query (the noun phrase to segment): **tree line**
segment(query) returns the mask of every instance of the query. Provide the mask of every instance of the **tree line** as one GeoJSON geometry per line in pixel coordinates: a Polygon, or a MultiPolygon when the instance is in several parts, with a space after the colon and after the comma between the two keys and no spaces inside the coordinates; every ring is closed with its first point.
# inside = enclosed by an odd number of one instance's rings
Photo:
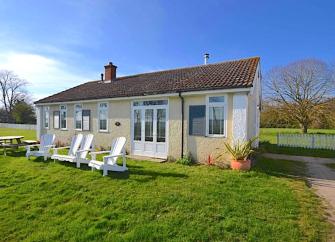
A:
{"type": "Polygon", "coordinates": [[[335,90],[335,75],[334,67],[320,60],[312,59],[307,59],[294,62],[285,66],[273,68],[266,75],[264,79],[265,83],[265,97],[263,101],[261,116],[261,127],[290,128],[301,128],[303,133],[307,133],[309,128],[335,128],[335,100],[334,96],[335,90]]]}
{"type": "Polygon", "coordinates": [[[35,124],[36,122],[35,110],[30,100],[30,96],[26,89],[28,83],[23,79],[19,78],[14,72],[7,70],[0,70],[0,104],[1,102],[0,111],[0,122],[7,123],[31,124],[35,124]]]}

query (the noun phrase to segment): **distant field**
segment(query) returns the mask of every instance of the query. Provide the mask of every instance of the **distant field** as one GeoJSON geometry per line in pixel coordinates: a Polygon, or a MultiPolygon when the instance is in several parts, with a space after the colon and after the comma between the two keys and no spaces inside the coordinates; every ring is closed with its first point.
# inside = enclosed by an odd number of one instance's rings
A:
{"type": "MultiPolygon", "coordinates": [[[[314,149],[297,148],[285,147],[277,147],[277,136],[276,138],[277,133],[301,133],[300,129],[276,128],[261,128],[260,133],[260,150],[264,152],[295,155],[301,155],[317,157],[326,157],[330,158],[335,157],[335,151],[330,150],[314,149]]],[[[335,134],[335,129],[309,129],[308,133],[331,134],[335,134]]]]}
{"type": "Polygon", "coordinates": [[[34,130],[26,130],[20,129],[4,128],[0,128],[0,136],[11,136],[13,135],[24,136],[24,139],[29,140],[36,140],[36,131],[34,130]]]}

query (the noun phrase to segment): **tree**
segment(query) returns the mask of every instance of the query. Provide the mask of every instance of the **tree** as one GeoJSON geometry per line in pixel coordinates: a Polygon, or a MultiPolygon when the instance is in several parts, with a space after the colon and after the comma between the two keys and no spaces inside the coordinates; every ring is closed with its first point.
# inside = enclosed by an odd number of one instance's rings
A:
{"type": "Polygon", "coordinates": [[[270,98],[273,102],[277,104],[283,114],[300,124],[303,133],[307,133],[307,131],[310,126],[318,117],[326,112],[327,101],[334,92],[335,85],[333,73],[329,66],[325,63],[321,61],[313,59],[308,59],[295,62],[283,67],[275,68],[270,71],[267,77],[269,89],[271,93],[270,98]]]}
{"type": "Polygon", "coordinates": [[[11,114],[14,107],[17,102],[20,101],[24,100],[26,98],[26,94],[25,87],[27,84],[26,80],[21,79],[11,71],[5,70],[0,70],[0,95],[1,93],[0,102],[3,104],[5,112],[7,113],[7,117],[11,117],[11,114]]]}
{"type": "Polygon", "coordinates": [[[280,111],[281,110],[280,105],[279,107],[277,103],[272,103],[267,101],[263,101],[262,106],[262,108],[260,120],[260,126],[263,128],[295,128],[299,127],[299,126],[296,121],[291,119],[280,111]]]}
{"type": "Polygon", "coordinates": [[[15,122],[15,123],[24,124],[34,124],[36,123],[36,119],[34,109],[31,105],[24,101],[18,101],[14,106],[12,112],[12,116],[15,122]]]}

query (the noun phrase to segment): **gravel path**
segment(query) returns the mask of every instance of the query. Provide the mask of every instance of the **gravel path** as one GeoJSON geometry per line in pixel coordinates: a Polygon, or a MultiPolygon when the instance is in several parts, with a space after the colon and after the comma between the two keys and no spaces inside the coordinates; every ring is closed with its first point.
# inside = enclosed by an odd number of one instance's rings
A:
{"type": "Polygon", "coordinates": [[[308,169],[308,174],[307,178],[309,182],[319,196],[323,198],[325,202],[325,206],[327,207],[327,212],[328,218],[331,223],[335,225],[335,171],[324,164],[331,163],[335,163],[335,159],[329,158],[306,157],[302,156],[297,156],[278,154],[266,153],[262,156],[273,159],[289,160],[306,162],[308,169]]]}

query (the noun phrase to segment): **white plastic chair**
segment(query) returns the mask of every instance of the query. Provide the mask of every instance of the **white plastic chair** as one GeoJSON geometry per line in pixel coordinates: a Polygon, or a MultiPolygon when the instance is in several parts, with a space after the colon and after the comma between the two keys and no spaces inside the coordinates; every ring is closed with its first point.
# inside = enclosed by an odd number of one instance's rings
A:
{"type": "Polygon", "coordinates": [[[95,169],[103,170],[103,176],[107,176],[109,171],[123,172],[129,170],[126,166],[125,150],[126,138],[124,137],[119,137],[115,139],[112,142],[111,150],[109,151],[90,152],[92,159],[89,163],[89,165],[92,169],[92,171],[95,169]],[[104,153],[109,153],[109,155],[103,157],[103,161],[100,161],[96,160],[96,155],[99,154],[106,154],[104,153]],[[123,162],[122,166],[118,165],[117,162],[118,157],[122,157],[123,162]]]}
{"type": "Polygon", "coordinates": [[[94,135],[92,134],[87,134],[89,135],[85,135],[82,141],[80,149],[76,152],[76,157],[74,161],[75,163],[76,161],[77,168],[80,168],[80,164],[82,163],[87,164],[91,161],[86,158],[89,151],[92,151],[91,148],[93,141],[94,135]]]}
{"type": "Polygon", "coordinates": [[[69,146],[63,147],[53,148],[53,154],[50,159],[64,161],[74,162],[75,158],[76,158],[76,154],[81,144],[83,137],[82,133],[77,135],[72,137],[71,145],[69,146]],[[65,155],[58,154],[58,150],[60,150],[61,149],[69,149],[68,153],[69,154],[65,155]]]}
{"type": "Polygon", "coordinates": [[[50,158],[50,149],[53,148],[54,148],[55,136],[54,134],[45,134],[43,135],[42,135],[40,140],[40,144],[28,145],[26,147],[26,156],[29,160],[30,158],[30,156],[40,157],[44,157],[45,162],[49,156],[50,158]],[[30,149],[33,147],[39,147],[39,150],[33,151],[30,149]]]}

